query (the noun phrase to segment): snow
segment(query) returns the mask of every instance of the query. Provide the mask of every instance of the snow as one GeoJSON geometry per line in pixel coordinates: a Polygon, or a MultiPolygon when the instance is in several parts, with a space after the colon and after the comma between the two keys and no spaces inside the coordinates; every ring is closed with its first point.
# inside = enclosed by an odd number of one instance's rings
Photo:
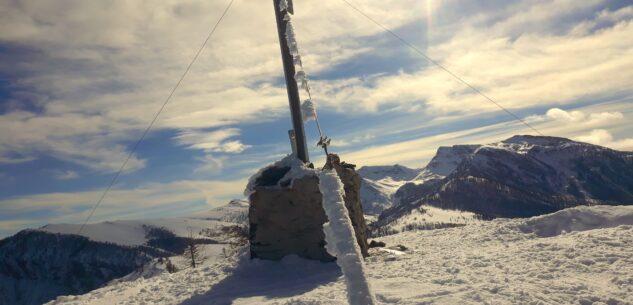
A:
{"type": "Polygon", "coordinates": [[[366,277],[362,254],[355,237],[354,229],[348,214],[344,199],[344,187],[335,171],[324,170],[319,175],[319,189],[323,196],[323,207],[329,220],[323,226],[326,239],[326,248],[329,253],[337,258],[336,262],[341,269],[345,277],[347,288],[348,300],[350,305],[372,305],[376,303],[370,289],[370,285],[366,277]]]}
{"type": "Polygon", "coordinates": [[[420,174],[420,170],[416,169],[412,169],[398,165],[392,166],[365,166],[359,169],[358,172],[362,178],[360,194],[364,213],[372,215],[377,215],[393,205],[393,196],[400,187],[420,174]]]}
{"type": "Polygon", "coordinates": [[[613,227],[621,225],[633,225],[633,206],[623,206],[616,208],[605,206],[588,207],[583,206],[572,209],[563,210],[552,214],[536,217],[525,222],[520,228],[524,233],[533,233],[542,237],[549,237],[571,232],[613,227]]]}
{"type": "MultiPolygon", "coordinates": [[[[407,232],[380,238],[390,249],[370,249],[371,256],[365,262],[366,274],[376,298],[376,304],[396,304],[401,305],[424,304],[452,305],[457,304],[633,304],[633,226],[629,221],[633,214],[631,207],[607,206],[594,206],[570,209],[550,215],[528,219],[500,219],[492,221],[472,223],[462,227],[438,230],[407,232]],[[550,234],[536,234],[534,229],[557,223],[570,224],[580,216],[598,220],[589,226],[573,227],[566,225],[550,234]]],[[[291,257],[278,262],[251,260],[244,254],[208,261],[200,268],[183,270],[173,274],[163,273],[151,278],[142,278],[129,282],[113,284],[80,296],[61,297],[49,304],[69,305],[142,304],[295,305],[338,305],[347,303],[345,280],[336,264],[328,264],[291,257]]]]}
{"type": "Polygon", "coordinates": [[[396,164],[391,166],[364,166],[359,169],[358,173],[364,178],[376,181],[385,179],[389,179],[393,181],[409,181],[413,179],[420,174],[420,170],[408,168],[404,166],[396,164]]]}
{"type": "Polygon", "coordinates": [[[302,178],[302,177],[312,175],[316,175],[316,172],[312,169],[308,168],[301,160],[292,155],[287,155],[283,159],[265,167],[261,169],[254,175],[250,178],[244,193],[245,196],[248,197],[254,192],[257,185],[256,181],[257,182],[264,172],[272,168],[282,168],[287,167],[291,170],[283,176],[278,182],[287,181],[291,181],[302,178]]]}
{"type": "Polygon", "coordinates": [[[463,226],[481,221],[477,215],[473,213],[464,211],[443,209],[427,205],[422,205],[404,215],[399,216],[395,221],[391,221],[385,224],[378,222],[379,228],[378,232],[372,232],[379,235],[392,234],[414,230],[427,230],[440,229],[450,227],[463,226]]]}
{"type": "Polygon", "coordinates": [[[442,178],[451,174],[463,160],[473,154],[473,152],[482,145],[456,145],[451,147],[440,147],[434,157],[418,176],[412,182],[419,184],[423,183],[429,179],[442,178]]]}
{"type": "Polygon", "coordinates": [[[280,11],[284,11],[288,9],[288,4],[287,0],[280,0],[279,3],[279,9],[280,11]]]}

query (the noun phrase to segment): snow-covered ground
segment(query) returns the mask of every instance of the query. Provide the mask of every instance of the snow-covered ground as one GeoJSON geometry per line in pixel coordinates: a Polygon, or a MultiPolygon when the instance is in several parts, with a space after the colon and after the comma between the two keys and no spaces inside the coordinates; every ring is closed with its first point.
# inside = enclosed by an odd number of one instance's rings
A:
{"type": "Polygon", "coordinates": [[[377,223],[379,226],[372,229],[374,235],[383,236],[407,231],[430,230],[451,227],[461,226],[481,221],[479,217],[474,213],[463,211],[442,209],[426,205],[422,205],[406,214],[401,215],[394,221],[389,222],[385,224],[377,223]]]}
{"type": "MultiPolygon", "coordinates": [[[[633,207],[608,207],[598,206],[575,208],[544,216],[520,220],[500,220],[470,223],[466,226],[439,230],[407,232],[381,238],[391,249],[371,249],[372,256],[366,260],[366,268],[371,285],[379,304],[633,304],[633,207]]],[[[334,263],[326,264],[290,257],[278,262],[251,260],[243,253],[232,258],[216,257],[200,268],[183,270],[173,274],[163,273],[152,278],[115,283],[82,296],[61,297],[49,304],[267,304],[271,305],[334,304],[346,304],[345,286],[340,269],[334,263]]]]}

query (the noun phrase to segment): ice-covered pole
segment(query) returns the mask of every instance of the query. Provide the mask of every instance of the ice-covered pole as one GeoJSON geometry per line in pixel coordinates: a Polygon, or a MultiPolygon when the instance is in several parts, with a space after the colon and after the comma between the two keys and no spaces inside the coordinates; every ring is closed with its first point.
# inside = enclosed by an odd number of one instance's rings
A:
{"type": "Polygon", "coordinates": [[[344,197],[345,192],[344,186],[335,170],[330,170],[324,169],[319,174],[319,189],[323,197],[323,206],[329,221],[322,226],[326,237],[326,248],[329,253],[337,258],[337,263],[340,267],[344,275],[347,287],[348,301],[350,305],[372,305],[376,304],[368,282],[366,277],[362,255],[360,248],[356,240],[353,226],[346,207],[344,197]]]}
{"type": "Polygon", "coordinates": [[[291,53],[286,37],[287,21],[285,17],[289,11],[292,13],[292,0],[273,0],[278,31],[280,45],[289,102],[295,136],[297,158],[301,160],[305,163],[309,162],[309,159],[306,140],[303,120],[301,110],[301,100],[299,94],[298,86],[295,77],[296,72],[295,70],[294,59],[291,53]]]}

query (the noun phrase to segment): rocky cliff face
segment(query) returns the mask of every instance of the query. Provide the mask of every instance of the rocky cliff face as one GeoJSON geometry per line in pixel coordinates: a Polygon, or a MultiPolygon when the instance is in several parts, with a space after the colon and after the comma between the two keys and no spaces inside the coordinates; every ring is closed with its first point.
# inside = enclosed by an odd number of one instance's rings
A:
{"type": "Polygon", "coordinates": [[[437,155],[423,172],[430,178],[422,183],[409,183],[400,188],[394,196],[399,204],[383,213],[380,218],[381,223],[388,223],[420,205],[429,205],[445,209],[456,209],[473,212],[486,218],[505,217],[528,217],[557,211],[564,208],[582,205],[607,204],[633,204],[633,153],[617,151],[599,146],[553,137],[516,136],[501,142],[488,145],[456,146],[452,148],[440,148],[437,155]]]}

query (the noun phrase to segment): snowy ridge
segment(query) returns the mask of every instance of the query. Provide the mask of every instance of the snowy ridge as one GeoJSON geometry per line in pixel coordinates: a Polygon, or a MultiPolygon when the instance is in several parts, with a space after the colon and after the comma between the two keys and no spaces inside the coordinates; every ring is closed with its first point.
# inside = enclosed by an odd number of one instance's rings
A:
{"type": "MultiPolygon", "coordinates": [[[[550,215],[528,219],[503,219],[468,224],[464,226],[441,230],[406,232],[380,238],[390,246],[402,245],[401,250],[384,251],[371,248],[371,255],[366,261],[367,277],[376,296],[377,304],[433,304],[444,305],[467,304],[633,304],[633,258],[630,254],[633,247],[633,228],[628,219],[633,216],[632,207],[606,206],[572,208],[550,215]],[[523,227],[544,228],[561,223],[573,224],[580,216],[598,220],[585,231],[566,231],[547,237],[524,231],[523,227]]],[[[164,273],[152,278],[113,284],[80,296],[60,297],[49,304],[61,305],[152,304],[174,305],[178,304],[295,305],[303,304],[336,305],[345,304],[347,300],[344,280],[335,264],[327,264],[290,257],[278,262],[250,260],[240,255],[207,263],[198,269],[185,270],[172,274],[164,273]]]]}
{"type": "Polygon", "coordinates": [[[364,166],[357,171],[362,178],[360,195],[364,213],[371,215],[377,215],[386,209],[390,208],[393,204],[393,194],[403,185],[420,174],[420,170],[416,169],[412,169],[399,165],[392,166],[364,166]]]}
{"type": "Polygon", "coordinates": [[[402,222],[398,218],[414,214],[413,210],[423,205],[448,210],[468,211],[487,219],[502,217],[528,217],[551,213],[565,208],[583,205],[598,205],[633,204],[633,164],[630,152],[622,152],[591,144],[578,142],[563,138],[535,136],[515,136],[503,141],[485,145],[458,145],[451,147],[440,147],[436,155],[415,180],[401,186],[393,195],[393,206],[380,215],[378,225],[385,227],[392,222],[402,222]]]}

